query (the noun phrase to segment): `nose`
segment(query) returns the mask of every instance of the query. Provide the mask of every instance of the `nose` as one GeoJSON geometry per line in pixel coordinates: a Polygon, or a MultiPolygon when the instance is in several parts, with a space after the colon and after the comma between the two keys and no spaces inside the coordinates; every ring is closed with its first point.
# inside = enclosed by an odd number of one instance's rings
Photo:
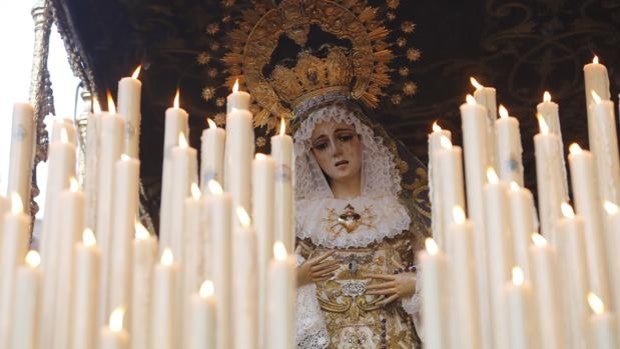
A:
{"type": "Polygon", "coordinates": [[[332,140],[332,156],[335,157],[342,155],[342,144],[339,142],[335,140],[332,140]]]}

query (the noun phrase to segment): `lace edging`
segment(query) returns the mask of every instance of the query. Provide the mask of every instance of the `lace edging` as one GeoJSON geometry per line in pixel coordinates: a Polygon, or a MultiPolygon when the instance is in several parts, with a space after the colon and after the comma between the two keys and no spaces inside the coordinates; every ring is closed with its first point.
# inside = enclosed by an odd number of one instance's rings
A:
{"type": "MultiPolygon", "coordinates": [[[[324,318],[316,297],[316,285],[313,283],[298,288],[297,293],[296,330],[296,338],[297,348],[304,349],[324,349],[328,347],[329,341],[329,337],[324,318]]],[[[298,266],[304,262],[304,258],[297,254],[296,257],[298,266]]]]}

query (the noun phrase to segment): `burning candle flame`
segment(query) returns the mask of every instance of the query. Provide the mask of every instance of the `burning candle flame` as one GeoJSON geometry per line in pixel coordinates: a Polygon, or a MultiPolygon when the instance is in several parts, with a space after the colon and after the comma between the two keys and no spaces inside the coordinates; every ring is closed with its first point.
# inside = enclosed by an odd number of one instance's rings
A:
{"type": "Polygon", "coordinates": [[[207,122],[209,127],[209,129],[216,129],[217,127],[216,123],[211,119],[209,118],[207,118],[207,122]]]}
{"type": "Polygon", "coordinates": [[[441,147],[447,150],[451,149],[452,148],[452,144],[451,140],[447,137],[442,135],[440,138],[440,141],[441,147]]]}
{"type": "Polygon", "coordinates": [[[11,195],[11,213],[15,214],[19,214],[23,213],[23,204],[22,200],[20,196],[17,192],[12,192],[11,195]]]}
{"type": "Polygon", "coordinates": [[[134,71],[131,77],[134,79],[138,79],[141,69],[141,65],[139,65],[134,71]]]}
{"type": "Polygon", "coordinates": [[[213,179],[210,179],[207,185],[211,194],[216,195],[221,195],[223,194],[223,190],[219,182],[213,179]]]}
{"type": "Polygon", "coordinates": [[[491,184],[495,184],[499,182],[499,179],[496,172],[493,167],[488,167],[486,173],[487,177],[487,181],[491,184]]]}
{"type": "Polygon", "coordinates": [[[201,285],[199,291],[199,296],[202,298],[206,298],[210,297],[214,295],[214,285],[213,281],[209,280],[205,280],[201,285]]]}
{"type": "Polygon", "coordinates": [[[257,160],[263,160],[268,158],[268,156],[262,153],[256,153],[255,158],[257,160]]]}
{"type": "Polygon", "coordinates": [[[240,80],[236,79],[234,84],[232,90],[233,93],[237,93],[239,90],[239,81],[240,80]]]}
{"type": "Polygon", "coordinates": [[[179,133],[178,141],[179,147],[184,148],[188,148],[188,143],[184,133],[182,132],[179,133]]]}
{"type": "Polygon", "coordinates": [[[244,228],[246,228],[250,227],[251,223],[251,219],[249,215],[245,209],[241,206],[236,207],[236,213],[239,220],[239,221],[244,228]]]}
{"type": "Polygon", "coordinates": [[[508,118],[509,116],[509,114],[506,108],[501,104],[499,106],[499,113],[501,118],[508,118]]]}
{"type": "Polygon", "coordinates": [[[84,246],[95,246],[96,244],[96,238],[93,232],[90,228],[85,228],[82,233],[82,242],[84,246]]]}
{"type": "Polygon", "coordinates": [[[541,134],[545,135],[549,134],[549,128],[545,120],[541,114],[539,113],[537,113],[536,117],[537,117],[541,134]]]}
{"type": "Polygon", "coordinates": [[[166,247],[163,251],[160,259],[160,263],[165,266],[170,266],[174,263],[174,259],[173,254],[170,248],[168,247],[166,247]]]}
{"type": "Polygon", "coordinates": [[[114,101],[110,91],[107,91],[106,94],[107,98],[108,112],[112,114],[116,114],[116,109],[114,101]]]}
{"type": "Polygon", "coordinates": [[[520,185],[516,182],[515,181],[511,181],[509,185],[511,191],[516,192],[520,190],[521,189],[520,185]]]}
{"type": "Polygon", "coordinates": [[[130,161],[131,159],[132,158],[128,155],[124,153],[122,154],[121,155],[121,160],[124,161],[130,161]]]}
{"type": "Polygon", "coordinates": [[[442,130],[442,129],[438,124],[436,120],[432,125],[432,131],[435,132],[441,132],[442,130]]]}
{"type": "Polygon", "coordinates": [[[583,149],[577,143],[573,143],[569,146],[569,150],[570,154],[579,154],[583,153],[583,149]]]}
{"type": "Polygon", "coordinates": [[[60,130],[60,137],[61,143],[67,144],[68,143],[69,143],[68,135],[67,131],[63,126],[60,130]]]}
{"type": "Polygon", "coordinates": [[[109,320],[109,325],[110,331],[115,332],[119,332],[123,330],[123,325],[124,315],[125,311],[123,307],[119,307],[115,309],[114,309],[111,314],[109,320]]]}
{"type": "Polygon", "coordinates": [[[512,268],[512,283],[517,286],[523,285],[524,281],[524,275],[523,270],[518,266],[516,266],[512,268]]]}
{"type": "Polygon", "coordinates": [[[29,250],[25,258],[25,263],[32,268],[35,268],[39,266],[41,262],[41,258],[39,253],[38,252],[34,250],[29,250]]]}
{"type": "Polygon", "coordinates": [[[439,251],[439,249],[434,239],[433,239],[429,237],[425,239],[425,248],[428,254],[432,256],[435,255],[437,255],[439,251]]]}
{"type": "Polygon", "coordinates": [[[551,96],[549,92],[547,91],[545,91],[543,95],[543,102],[550,102],[551,100],[551,96]]]}
{"type": "Polygon", "coordinates": [[[470,77],[470,83],[478,90],[482,89],[484,86],[477,81],[474,77],[470,77]]]}
{"type": "Polygon", "coordinates": [[[531,239],[533,243],[536,247],[543,247],[547,245],[547,240],[541,235],[535,232],[531,235],[531,239]]]}
{"type": "Polygon", "coordinates": [[[178,109],[179,109],[180,105],[180,90],[181,89],[177,88],[175,96],[173,102],[173,108],[178,109]]]}
{"type": "Polygon", "coordinates": [[[282,136],[286,134],[286,122],[283,117],[280,120],[280,124],[279,135],[282,136]]]}
{"type": "Polygon", "coordinates": [[[595,92],[597,91],[591,90],[591,95],[595,103],[600,104],[602,100],[600,96],[595,92]]]}
{"type": "Polygon", "coordinates": [[[76,178],[72,176],[71,175],[69,182],[70,180],[70,191],[73,192],[77,192],[79,189],[79,184],[76,178]]]}
{"type": "Polygon", "coordinates": [[[92,103],[93,113],[98,114],[100,114],[102,110],[99,102],[96,96],[92,98],[92,103]]]}
{"type": "Polygon", "coordinates": [[[603,302],[597,295],[592,292],[589,292],[587,296],[588,301],[589,305],[592,310],[596,315],[600,315],[604,313],[605,311],[605,307],[603,302]]]}
{"type": "Polygon", "coordinates": [[[191,185],[191,190],[192,198],[197,201],[198,200],[199,200],[201,196],[201,192],[199,187],[197,183],[193,182],[191,185]]]}
{"type": "Polygon", "coordinates": [[[286,261],[287,257],[287,253],[286,248],[283,243],[282,241],[276,241],[273,246],[273,249],[274,259],[278,261],[286,261]]]}
{"type": "Polygon", "coordinates": [[[593,58],[592,63],[595,64],[599,64],[599,59],[597,55],[596,54],[593,58]]]}
{"type": "Polygon", "coordinates": [[[614,203],[609,201],[605,200],[603,204],[605,210],[608,215],[613,215],[617,214],[620,210],[620,207],[614,203]]]}
{"type": "Polygon", "coordinates": [[[134,226],[135,228],[135,238],[138,240],[147,240],[150,236],[150,234],[148,230],[140,222],[136,221],[134,226]]]}
{"type": "Polygon", "coordinates": [[[570,219],[575,218],[575,213],[572,206],[566,202],[563,202],[561,205],[561,211],[564,217],[570,219]]]}
{"type": "Polygon", "coordinates": [[[466,96],[466,101],[468,105],[476,105],[477,103],[475,99],[472,95],[468,94],[466,96]]]}
{"type": "Polygon", "coordinates": [[[461,206],[454,206],[453,209],[453,216],[454,222],[458,224],[462,224],[465,222],[466,218],[465,212],[461,206]]]}

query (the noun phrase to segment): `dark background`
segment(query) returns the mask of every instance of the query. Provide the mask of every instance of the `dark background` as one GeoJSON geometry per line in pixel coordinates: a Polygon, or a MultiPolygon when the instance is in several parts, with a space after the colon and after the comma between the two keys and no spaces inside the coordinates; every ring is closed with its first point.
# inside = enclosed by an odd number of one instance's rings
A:
{"type": "MultiPolygon", "coordinates": [[[[563,138],[566,146],[575,141],[588,147],[582,68],[596,53],[609,70],[613,98],[616,102],[620,83],[620,0],[587,1],[577,0],[484,1],[428,0],[402,0],[398,12],[399,20],[410,20],[417,24],[415,32],[407,37],[408,42],[422,51],[421,60],[410,64],[410,80],[418,84],[418,92],[413,98],[403,98],[400,104],[382,103],[373,114],[391,133],[404,142],[409,149],[423,161],[427,161],[427,135],[433,121],[438,120],[443,127],[452,130],[456,143],[461,144],[459,106],[473,89],[469,84],[469,76],[475,76],[483,85],[496,87],[498,99],[520,121],[526,173],[526,185],[535,192],[535,169],[532,137],[539,130],[535,118],[535,105],[541,101],[543,91],[548,89],[559,104],[563,138]]],[[[158,210],[164,126],[164,110],[171,104],[174,92],[180,86],[182,93],[182,106],[190,112],[191,144],[198,149],[201,130],[206,127],[205,117],[225,110],[201,98],[202,89],[207,84],[224,77],[217,63],[218,74],[214,79],[207,74],[207,66],[199,65],[196,58],[200,52],[213,49],[212,45],[223,40],[224,27],[214,35],[206,34],[206,26],[248,5],[242,0],[201,1],[187,0],[54,0],[79,47],[84,64],[92,70],[98,92],[110,88],[114,93],[119,79],[130,74],[139,63],[145,67],[140,78],[143,82],[141,152],[141,175],[148,199],[146,204],[153,217],[158,210]]],[[[397,85],[387,96],[402,94],[397,85]]],[[[397,64],[405,64],[403,57],[398,57],[397,64]]]]}

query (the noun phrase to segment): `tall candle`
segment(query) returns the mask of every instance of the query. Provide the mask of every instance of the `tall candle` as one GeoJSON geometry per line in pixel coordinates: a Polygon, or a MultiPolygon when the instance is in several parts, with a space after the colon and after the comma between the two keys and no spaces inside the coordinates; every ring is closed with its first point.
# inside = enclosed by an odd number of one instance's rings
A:
{"type": "Polygon", "coordinates": [[[271,137],[271,145],[272,155],[276,163],[275,182],[275,201],[274,212],[275,216],[274,221],[275,234],[275,239],[284,242],[288,251],[293,251],[295,243],[294,220],[294,199],[292,178],[294,177],[293,172],[293,141],[291,136],[286,135],[285,131],[286,125],[285,120],[281,118],[280,131],[279,135],[271,137]]]}
{"type": "Polygon", "coordinates": [[[198,294],[194,294],[191,299],[191,325],[190,344],[188,348],[193,349],[211,349],[216,347],[216,339],[217,335],[216,328],[216,299],[214,295],[214,286],[212,281],[207,280],[202,283],[198,294]]]}
{"type": "Polygon", "coordinates": [[[497,111],[496,92],[495,88],[482,86],[475,78],[470,77],[470,82],[476,89],[473,95],[477,103],[485,107],[486,109],[486,137],[488,153],[487,154],[489,163],[487,165],[497,167],[497,157],[495,153],[495,123],[497,119],[497,111]]]}
{"type": "Polygon", "coordinates": [[[142,66],[138,66],[131,77],[123,77],[118,83],[118,97],[119,111],[125,121],[124,140],[123,152],[133,158],[139,158],[139,144],[140,134],[141,112],[140,104],[141,100],[141,92],[142,84],[138,77],[142,66]]]}
{"type": "Polygon", "coordinates": [[[495,121],[496,144],[495,146],[500,180],[507,182],[513,181],[522,186],[524,183],[524,170],[522,160],[522,152],[523,152],[519,127],[519,122],[517,118],[510,116],[506,108],[500,104],[499,109],[500,118],[495,121]]]}
{"type": "MultiPolygon", "coordinates": [[[[604,227],[606,232],[605,237],[606,245],[620,246],[620,208],[615,204],[605,200],[604,207],[606,214],[604,227]]],[[[608,269],[610,277],[610,289],[612,292],[610,300],[615,309],[620,309],[620,264],[613,258],[608,258],[608,269]]],[[[620,324],[618,330],[620,331],[620,324]]]]}
{"type": "Polygon", "coordinates": [[[602,99],[607,100],[611,99],[609,85],[610,87],[608,73],[606,67],[602,64],[600,64],[597,56],[595,56],[591,64],[587,64],[583,67],[585,87],[586,107],[590,106],[593,101],[591,91],[595,91],[602,99]]]}
{"type": "Polygon", "coordinates": [[[511,182],[509,193],[508,191],[510,225],[512,233],[512,239],[511,243],[515,264],[519,265],[523,271],[528,280],[530,277],[530,265],[528,255],[528,247],[530,243],[530,235],[535,229],[535,221],[534,200],[532,194],[528,189],[521,187],[515,182],[511,182]]]}
{"type": "Polygon", "coordinates": [[[450,273],[452,282],[452,289],[457,290],[454,294],[453,301],[453,305],[456,315],[452,323],[456,328],[456,338],[455,343],[459,343],[459,348],[480,348],[481,344],[480,337],[487,335],[480,332],[480,320],[478,312],[478,298],[473,254],[474,248],[474,228],[472,222],[466,219],[463,209],[459,205],[453,208],[454,223],[450,224],[447,229],[447,237],[452,243],[452,253],[449,262],[450,273]]]}
{"type": "Polygon", "coordinates": [[[12,321],[14,325],[12,332],[11,349],[36,349],[39,335],[38,331],[38,327],[40,312],[40,301],[41,273],[38,267],[40,263],[40,257],[37,251],[32,250],[27,253],[25,260],[25,264],[19,267],[16,274],[15,297],[15,306],[13,309],[12,321]]]}
{"type": "MultiPolygon", "coordinates": [[[[486,235],[484,231],[485,223],[483,187],[485,183],[485,173],[487,165],[491,163],[487,155],[487,112],[483,106],[479,105],[473,97],[468,94],[467,103],[460,106],[463,134],[467,206],[468,213],[476,228],[475,237],[475,258],[478,289],[479,311],[483,333],[493,333],[491,326],[491,316],[489,304],[489,298],[487,262],[487,252],[486,235]]],[[[488,337],[483,337],[482,348],[489,348],[493,345],[488,341],[488,337]]]]}
{"type": "Polygon", "coordinates": [[[85,224],[90,227],[96,227],[97,205],[97,197],[99,177],[98,167],[100,147],[100,130],[101,109],[97,98],[93,97],[92,103],[93,109],[93,113],[88,114],[87,118],[86,141],[85,171],[83,184],[86,204],[85,212],[86,216],[85,220],[85,224]]]}
{"type": "Polygon", "coordinates": [[[114,257],[110,262],[110,299],[109,304],[113,306],[121,306],[129,310],[131,295],[131,279],[132,243],[135,225],[135,218],[138,214],[139,184],[140,161],[123,154],[115,164],[115,172],[113,216],[113,227],[111,237],[111,250],[114,257]]]}
{"type": "Polygon", "coordinates": [[[99,284],[101,263],[100,259],[101,255],[93,232],[88,228],[83,231],[81,242],[76,243],[75,247],[74,292],[71,334],[71,348],[94,348],[96,344],[97,322],[97,304],[99,293],[99,284]]]}
{"type": "Polygon", "coordinates": [[[418,260],[421,267],[422,280],[425,290],[422,294],[423,319],[425,335],[424,333],[426,348],[430,349],[445,348],[449,348],[450,344],[449,315],[449,295],[448,290],[449,284],[447,278],[448,273],[446,256],[439,249],[433,239],[428,238],[424,241],[426,249],[418,253],[418,260]]]}
{"type": "Polygon", "coordinates": [[[155,266],[153,288],[153,302],[152,307],[151,348],[156,349],[172,349],[180,347],[180,341],[178,329],[175,321],[177,317],[174,315],[179,311],[178,307],[176,293],[177,289],[176,285],[177,281],[177,267],[174,263],[173,255],[171,249],[166,246],[161,256],[160,263],[155,266]]]}
{"type": "Polygon", "coordinates": [[[451,132],[447,130],[443,130],[435,121],[432,126],[433,132],[429,134],[428,139],[429,151],[428,149],[429,163],[428,167],[429,177],[429,197],[431,204],[431,220],[433,236],[442,245],[444,241],[443,226],[443,219],[441,195],[444,190],[441,181],[443,175],[450,172],[441,170],[437,157],[437,153],[441,149],[442,139],[443,135],[449,142],[451,138],[451,132]]]}
{"type": "Polygon", "coordinates": [[[531,236],[533,243],[529,248],[529,257],[531,261],[531,269],[532,281],[534,292],[534,302],[537,313],[537,323],[539,327],[540,339],[539,343],[541,348],[557,349],[566,348],[566,334],[563,322],[565,318],[561,300],[558,296],[562,291],[558,282],[558,272],[557,257],[555,249],[547,244],[547,241],[540,235],[534,232],[531,236]]]}
{"type": "Polygon", "coordinates": [[[235,206],[243,206],[245,210],[250,210],[251,178],[251,164],[254,153],[254,132],[252,122],[252,114],[246,110],[234,108],[227,114],[226,129],[227,134],[226,141],[225,168],[225,189],[230,192],[235,206]]]}
{"type": "Polygon", "coordinates": [[[128,333],[123,328],[123,321],[125,310],[121,307],[114,309],[110,316],[109,325],[103,328],[102,329],[100,335],[100,349],[124,349],[129,347],[128,333]]]}
{"type": "Polygon", "coordinates": [[[234,84],[232,89],[232,93],[227,96],[227,114],[231,112],[233,108],[240,109],[249,109],[251,98],[250,94],[244,91],[239,91],[239,83],[237,78],[234,84]]]}
{"type": "Polygon", "coordinates": [[[605,311],[605,307],[603,302],[595,293],[589,292],[587,298],[593,313],[588,320],[589,348],[606,349],[613,349],[618,348],[618,335],[616,331],[616,319],[614,315],[605,311]]]}
{"type": "Polygon", "coordinates": [[[560,297],[562,301],[562,307],[566,312],[567,342],[576,348],[586,348],[586,343],[585,321],[587,312],[586,296],[587,290],[587,273],[585,251],[584,226],[583,219],[575,215],[571,206],[562,202],[563,217],[557,221],[557,245],[560,283],[563,287],[560,297]]]}
{"type": "Polygon", "coordinates": [[[535,348],[537,343],[536,326],[532,306],[532,290],[530,285],[524,279],[523,271],[518,267],[512,268],[512,281],[505,285],[505,290],[508,315],[509,341],[502,344],[501,348],[522,349],[535,348]]]}
{"type": "Polygon", "coordinates": [[[136,349],[150,349],[149,341],[150,333],[153,275],[157,249],[157,241],[141,223],[135,223],[135,238],[132,245],[132,291],[130,310],[131,317],[129,327],[131,348],[136,349]]]}
{"type": "Polygon", "coordinates": [[[233,252],[231,233],[231,227],[232,219],[231,215],[232,207],[232,199],[229,194],[225,194],[217,181],[211,180],[208,184],[211,195],[207,198],[210,202],[209,207],[211,207],[211,218],[210,227],[212,242],[212,246],[211,257],[208,264],[212,270],[214,285],[219,290],[218,295],[217,329],[218,333],[217,340],[217,349],[228,349],[233,348],[234,341],[232,328],[233,324],[232,313],[232,305],[233,299],[230,294],[233,292],[232,275],[233,252]]]}
{"type": "Polygon", "coordinates": [[[258,337],[257,333],[258,327],[257,307],[258,303],[256,253],[256,241],[255,232],[251,224],[250,218],[246,211],[241,207],[237,207],[237,214],[240,224],[235,230],[234,241],[233,276],[234,274],[233,286],[234,304],[233,308],[234,328],[234,333],[243,333],[243,336],[236,337],[234,342],[235,348],[242,349],[258,348],[258,337]]]}
{"type": "Polygon", "coordinates": [[[160,250],[165,246],[170,246],[172,242],[172,228],[171,217],[172,207],[171,197],[173,194],[173,188],[174,183],[172,157],[172,148],[178,145],[179,138],[179,134],[183,133],[186,137],[189,136],[188,121],[188,114],[184,109],[180,108],[180,94],[178,89],[172,107],[167,109],[165,113],[165,127],[163,157],[162,184],[161,192],[160,217],[160,228],[159,235],[161,244],[160,245],[160,250]]]}
{"type": "Polygon", "coordinates": [[[548,237],[551,243],[555,245],[554,230],[557,220],[561,215],[560,204],[568,199],[568,194],[561,180],[565,171],[562,158],[557,155],[563,152],[560,141],[557,135],[549,133],[549,129],[543,118],[539,114],[538,119],[540,127],[540,132],[534,136],[534,141],[536,160],[536,169],[540,223],[542,235],[548,237]]]}
{"type": "Polygon", "coordinates": [[[254,226],[256,230],[257,260],[258,275],[257,284],[257,291],[259,296],[258,307],[258,326],[259,346],[266,347],[266,325],[268,321],[267,307],[268,269],[272,254],[272,247],[275,240],[273,231],[274,221],[274,216],[272,213],[272,207],[274,206],[275,162],[271,156],[257,153],[253,162],[252,173],[253,178],[252,183],[252,203],[254,226]]]}
{"type": "Polygon", "coordinates": [[[13,112],[9,164],[8,183],[7,192],[17,192],[26,204],[24,208],[25,212],[29,214],[30,206],[30,191],[32,176],[34,145],[34,108],[28,103],[15,103],[13,107],[13,112]]]}
{"type": "Polygon", "coordinates": [[[201,162],[200,177],[201,191],[206,192],[208,191],[207,185],[208,181],[212,179],[222,182],[224,177],[224,150],[226,133],[223,129],[218,127],[211,119],[207,119],[209,126],[207,129],[203,130],[201,138],[201,162]]]}
{"type": "Polygon", "coordinates": [[[2,251],[0,251],[0,347],[8,347],[12,324],[11,316],[13,312],[15,292],[15,283],[17,267],[22,263],[28,251],[29,229],[30,220],[28,215],[24,214],[22,201],[18,193],[11,193],[11,199],[12,203],[10,212],[5,215],[2,240],[2,251]]]}
{"type": "Polygon", "coordinates": [[[67,134],[67,139],[70,144],[76,145],[76,131],[75,126],[72,119],[56,116],[52,125],[52,129],[51,142],[60,142],[63,136],[61,130],[65,130],[67,134]]]}
{"type": "Polygon", "coordinates": [[[281,241],[276,241],[273,246],[273,259],[270,266],[269,273],[269,295],[268,308],[270,320],[268,326],[268,348],[273,349],[289,349],[295,347],[295,316],[296,286],[296,274],[295,261],[287,253],[286,248],[281,241]]]}
{"type": "Polygon", "coordinates": [[[578,144],[574,143],[569,147],[570,153],[568,157],[570,168],[571,180],[576,211],[584,220],[585,244],[589,285],[589,289],[598,294],[605,299],[610,299],[609,282],[609,275],[606,261],[615,259],[610,256],[606,256],[607,252],[615,254],[615,248],[607,243],[603,237],[602,206],[595,180],[595,172],[592,153],[582,150],[578,144]],[[606,251],[605,245],[609,246],[606,251]]]}

